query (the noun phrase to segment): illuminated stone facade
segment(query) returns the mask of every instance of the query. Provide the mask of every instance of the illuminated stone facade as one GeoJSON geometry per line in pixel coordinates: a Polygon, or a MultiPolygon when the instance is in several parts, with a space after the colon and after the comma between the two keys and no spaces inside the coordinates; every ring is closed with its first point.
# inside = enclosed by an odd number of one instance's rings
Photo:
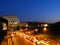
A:
{"type": "Polygon", "coordinates": [[[4,18],[8,20],[8,24],[18,24],[19,22],[19,20],[17,16],[1,16],[4,18]]]}

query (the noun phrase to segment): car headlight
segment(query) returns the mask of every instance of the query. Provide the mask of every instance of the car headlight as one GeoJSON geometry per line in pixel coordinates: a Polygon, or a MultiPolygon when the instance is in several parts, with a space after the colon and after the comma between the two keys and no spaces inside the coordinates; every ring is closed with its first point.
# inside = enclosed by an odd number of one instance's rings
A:
{"type": "Polygon", "coordinates": [[[40,42],[38,41],[35,43],[38,45],[40,45],[40,42]]]}

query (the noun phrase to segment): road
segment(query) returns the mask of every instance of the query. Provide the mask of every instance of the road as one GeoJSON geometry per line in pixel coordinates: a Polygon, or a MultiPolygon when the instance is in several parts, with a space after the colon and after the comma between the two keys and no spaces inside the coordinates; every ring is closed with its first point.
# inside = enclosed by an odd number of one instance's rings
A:
{"type": "MultiPolygon", "coordinates": [[[[36,45],[36,43],[33,42],[31,42],[30,38],[31,39],[31,37],[29,37],[30,35],[27,35],[18,31],[19,33],[16,32],[17,34],[14,34],[14,36],[8,35],[5,40],[5,38],[3,42],[2,45],[36,45]],[[29,38],[27,38],[28,36],[29,38]]],[[[50,39],[50,40],[49,39],[47,40],[45,39],[46,35],[37,35],[37,37],[42,37],[40,38],[40,42],[43,41],[44,44],[40,44],[40,45],[48,45],[48,44],[46,44],[46,41],[50,43],[50,45],[60,45],[60,44],[56,43],[56,42],[50,39]],[[43,40],[41,38],[43,38],[43,40]],[[44,41],[45,40],[45,41],[44,41]],[[45,42],[45,43],[44,42],[45,42]]],[[[35,35],[33,38],[36,37],[35,35]]],[[[32,39],[33,41],[34,39],[32,39]]],[[[39,40],[39,39],[38,39],[39,40]]]]}
{"type": "Polygon", "coordinates": [[[35,44],[26,39],[21,36],[17,35],[12,36],[9,34],[6,36],[5,36],[4,40],[3,40],[1,45],[33,45],[35,44]]]}
{"type": "Polygon", "coordinates": [[[19,42],[19,45],[32,45],[34,44],[28,41],[28,40],[21,37],[17,36],[17,42],[19,42]]]}
{"type": "Polygon", "coordinates": [[[45,42],[49,42],[50,45],[60,45],[60,42],[57,40],[53,40],[55,39],[51,38],[51,36],[47,34],[41,34],[34,36],[37,37],[37,41],[38,40],[42,41],[41,40],[45,42]]]}
{"type": "MultiPolygon", "coordinates": [[[[23,33],[18,32],[20,33],[16,34],[15,35],[15,36],[8,38],[8,45],[36,45],[35,41],[36,41],[34,37],[31,36],[29,37],[30,36],[23,33]],[[31,40],[32,38],[32,42],[31,40]],[[27,38],[28,37],[30,38],[27,38]],[[33,40],[34,40],[34,41],[33,42],[33,40]]],[[[48,45],[46,43],[42,42],[40,45],[48,45]],[[44,43],[45,44],[43,44],[43,43],[44,43]]]]}
{"type": "Polygon", "coordinates": [[[11,38],[12,37],[8,38],[8,45],[34,45],[34,43],[31,43],[29,40],[25,39],[24,38],[17,35],[14,36],[11,38]]]}

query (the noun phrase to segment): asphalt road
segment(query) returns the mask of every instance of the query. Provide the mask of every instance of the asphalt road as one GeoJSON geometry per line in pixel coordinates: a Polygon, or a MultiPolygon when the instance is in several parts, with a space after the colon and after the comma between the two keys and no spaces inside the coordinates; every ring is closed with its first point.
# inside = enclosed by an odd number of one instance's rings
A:
{"type": "Polygon", "coordinates": [[[9,33],[3,41],[1,45],[34,45],[34,43],[32,43],[28,40],[20,36],[17,35],[11,36],[9,33]]]}
{"type": "MultiPolygon", "coordinates": [[[[36,45],[36,44],[25,38],[22,38],[25,36],[21,36],[21,35],[20,31],[17,35],[16,33],[12,38],[11,35],[8,35],[6,39],[6,41],[5,39],[2,43],[2,45],[36,45]],[[8,39],[8,40],[7,41],[7,39],[8,39]]],[[[60,45],[60,44],[57,43],[57,44],[56,43],[54,44],[55,41],[52,42],[52,40],[47,40],[53,44],[51,44],[49,45],[60,45]]],[[[46,37],[47,39],[47,35],[36,35],[44,38],[46,37]]],[[[42,45],[44,44],[39,44],[42,45]]]]}
{"type": "Polygon", "coordinates": [[[28,40],[16,35],[17,36],[12,37],[12,40],[11,38],[7,39],[10,41],[8,41],[8,45],[35,45],[29,41],[28,40]]]}

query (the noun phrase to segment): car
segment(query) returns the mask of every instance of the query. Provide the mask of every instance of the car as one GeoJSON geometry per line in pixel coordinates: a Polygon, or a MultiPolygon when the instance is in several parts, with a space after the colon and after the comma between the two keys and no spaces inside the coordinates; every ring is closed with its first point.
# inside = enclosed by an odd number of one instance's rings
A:
{"type": "Polygon", "coordinates": [[[35,41],[36,45],[40,45],[41,44],[40,41],[36,41],[36,43],[35,41]]]}

